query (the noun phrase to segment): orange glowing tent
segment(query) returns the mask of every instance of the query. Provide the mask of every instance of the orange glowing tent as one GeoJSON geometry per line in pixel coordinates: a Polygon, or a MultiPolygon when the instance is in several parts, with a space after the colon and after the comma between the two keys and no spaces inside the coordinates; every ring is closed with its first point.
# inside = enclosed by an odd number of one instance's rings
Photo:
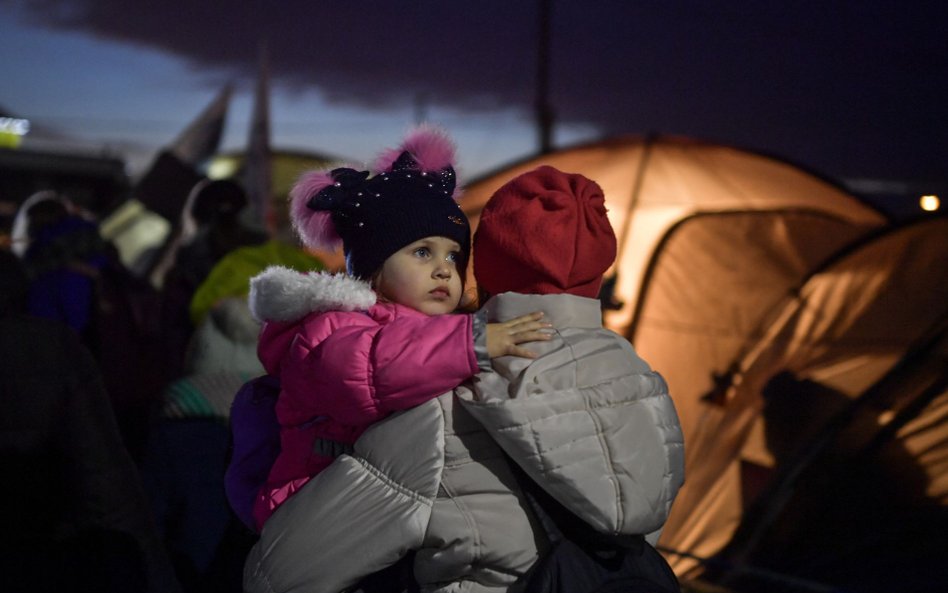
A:
{"type": "Polygon", "coordinates": [[[742,583],[744,589],[764,589],[766,584],[740,567],[752,566],[834,585],[847,590],[938,590],[948,576],[943,560],[948,550],[948,370],[948,218],[937,218],[891,228],[849,246],[811,274],[767,313],[759,336],[745,343],[736,356],[728,382],[714,397],[700,402],[699,423],[687,442],[692,454],[689,490],[684,491],[666,531],[672,536],[668,546],[711,550],[726,536],[728,542],[718,559],[734,565],[728,581],[742,583]]]}
{"type": "MultiPolygon", "coordinates": [[[[829,182],[781,160],[734,148],[685,138],[624,136],[562,150],[530,159],[478,180],[466,188],[462,204],[475,226],[484,203],[497,188],[516,175],[545,164],[570,172],[581,173],[598,182],[604,190],[610,219],[617,234],[619,249],[615,269],[618,274],[617,294],[625,304],[620,310],[609,315],[607,324],[620,333],[627,333],[635,322],[639,293],[654,257],[673,227],[692,217],[733,212],[796,212],[804,219],[817,218],[828,221],[823,230],[833,226],[861,229],[839,238],[840,245],[867,229],[885,224],[885,218],[875,210],[829,182]]],[[[795,232],[785,222],[773,222],[778,228],[750,231],[762,236],[772,232],[795,232]]],[[[792,262],[799,267],[807,268],[805,262],[792,262]]],[[[801,253],[800,258],[809,257],[812,253],[801,253]]]]}
{"type": "MultiPolygon", "coordinates": [[[[840,451],[835,439],[846,431],[832,423],[835,432],[820,432],[843,406],[873,391],[922,340],[944,324],[946,296],[944,221],[891,233],[886,217],[832,183],[783,160],[734,148],[677,137],[621,137],[565,149],[525,161],[469,184],[461,204],[475,225],[482,207],[493,192],[512,177],[543,164],[586,175],[603,186],[609,215],[619,239],[619,253],[613,271],[618,310],[604,312],[607,326],[629,338],[641,355],[666,377],[682,421],[686,448],[686,480],[660,542],[678,574],[690,578],[708,573],[703,560],[770,563],[774,571],[809,575],[803,567],[769,562],[766,542],[775,540],[771,529],[786,520],[786,471],[765,435],[781,435],[789,450],[805,445],[805,435],[820,434],[831,443],[813,459],[796,459],[793,476],[817,472],[827,451],[840,451]],[[836,396],[789,406],[807,412],[794,422],[763,414],[764,390],[803,393],[802,385],[832,391],[836,396]],[[877,345],[868,353],[863,339],[877,345]]],[[[902,419],[877,446],[882,450],[898,442],[911,449],[933,484],[923,498],[945,508],[946,431],[930,424],[946,414],[945,393],[938,394],[938,372],[911,367],[903,379],[915,386],[904,392],[888,390],[904,405],[887,411],[902,419]],[[913,390],[927,394],[921,399],[910,397],[913,390]]],[[[936,361],[945,344],[930,336],[924,360],[936,361]]]]}

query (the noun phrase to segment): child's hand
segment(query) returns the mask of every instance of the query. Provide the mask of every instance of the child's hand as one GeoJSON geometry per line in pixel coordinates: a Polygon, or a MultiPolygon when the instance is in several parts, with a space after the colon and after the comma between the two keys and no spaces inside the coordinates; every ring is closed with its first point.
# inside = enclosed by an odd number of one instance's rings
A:
{"type": "Polygon", "coordinates": [[[516,345],[533,341],[545,341],[551,339],[551,334],[540,330],[552,327],[552,324],[540,320],[543,316],[543,312],[534,312],[503,323],[488,323],[486,330],[486,340],[488,355],[492,358],[508,355],[530,358],[536,358],[536,354],[516,345]]]}

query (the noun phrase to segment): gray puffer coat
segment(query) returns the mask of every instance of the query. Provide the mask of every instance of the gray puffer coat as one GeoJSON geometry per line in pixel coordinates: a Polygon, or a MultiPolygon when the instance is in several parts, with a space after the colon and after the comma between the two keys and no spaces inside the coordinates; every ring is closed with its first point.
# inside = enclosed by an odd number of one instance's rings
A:
{"type": "Polygon", "coordinates": [[[503,320],[541,309],[557,331],[553,339],[528,346],[540,355],[535,360],[509,357],[494,360],[494,372],[484,372],[458,390],[377,423],[361,436],[352,455],[342,455],[276,511],[267,523],[244,568],[246,592],[338,592],[354,585],[361,577],[391,565],[410,550],[416,550],[414,573],[424,592],[507,593],[519,591],[530,568],[547,547],[545,533],[533,516],[511,472],[504,451],[550,494],[598,529],[607,533],[648,534],[653,542],[683,481],[683,445],[678,419],[662,378],[637,356],[626,340],[602,328],[599,301],[566,295],[527,296],[509,293],[495,297],[485,305],[489,321],[503,320]]]}
{"type": "Polygon", "coordinates": [[[455,391],[458,397],[503,448],[549,494],[601,532],[612,534],[651,534],[662,527],[684,478],[684,454],[682,430],[664,379],[636,354],[629,341],[602,327],[599,301],[570,295],[527,295],[504,293],[486,302],[488,322],[509,319],[540,309],[557,330],[553,340],[531,344],[531,349],[540,355],[534,360],[507,356],[493,361],[493,373],[482,373],[455,391]]]}
{"type": "Polygon", "coordinates": [[[516,584],[535,562],[547,543],[519,490],[501,449],[449,393],[371,426],[358,440],[352,455],[342,455],[285,502],[267,521],[245,564],[244,587],[248,593],[267,592],[337,593],[358,582],[362,577],[393,564],[412,549],[416,550],[415,576],[424,591],[479,593],[498,593],[517,590],[516,584]]]}

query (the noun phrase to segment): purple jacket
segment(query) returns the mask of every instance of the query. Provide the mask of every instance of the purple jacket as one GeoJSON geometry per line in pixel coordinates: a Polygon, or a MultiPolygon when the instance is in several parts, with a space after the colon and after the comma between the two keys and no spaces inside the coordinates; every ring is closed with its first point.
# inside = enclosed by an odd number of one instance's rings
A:
{"type": "Polygon", "coordinates": [[[351,445],[373,423],[396,411],[410,408],[445,393],[479,371],[472,336],[472,315],[429,316],[398,304],[376,302],[376,295],[365,282],[342,275],[324,273],[304,274],[281,267],[272,267],[251,280],[250,307],[255,317],[264,323],[257,351],[266,372],[280,380],[281,392],[275,409],[280,426],[280,453],[254,505],[254,516],[258,529],[280,504],[331,463],[334,457],[318,444],[351,445]]]}
{"type": "Polygon", "coordinates": [[[279,382],[276,377],[265,375],[246,382],[238,391],[231,405],[230,422],[232,434],[232,453],[225,475],[225,491],[229,502],[236,515],[249,528],[254,529],[253,506],[259,488],[266,480],[270,470],[280,451],[280,441],[279,426],[275,411],[275,406],[280,390],[279,382]]]}

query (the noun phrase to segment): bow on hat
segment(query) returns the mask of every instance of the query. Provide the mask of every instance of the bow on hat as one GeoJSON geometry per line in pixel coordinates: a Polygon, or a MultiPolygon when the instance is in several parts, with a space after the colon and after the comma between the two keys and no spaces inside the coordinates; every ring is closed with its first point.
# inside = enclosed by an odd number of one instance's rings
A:
{"type": "Polygon", "coordinates": [[[466,259],[469,248],[469,225],[455,198],[457,188],[453,144],[442,131],[431,128],[421,128],[410,134],[398,149],[384,152],[376,164],[377,174],[373,176],[367,171],[346,167],[325,171],[314,171],[304,174],[290,192],[292,221],[306,246],[321,249],[334,249],[342,242],[350,273],[363,277],[370,275],[390,255],[405,245],[426,236],[444,236],[455,240],[461,245],[466,259]]]}
{"type": "Polygon", "coordinates": [[[330,177],[334,181],[312,196],[307,202],[306,206],[313,211],[340,211],[347,207],[352,207],[357,190],[362,188],[365,181],[371,174],[367,171],[360,171],[350,168],[338,168],[330,171],[330,177]]]}

